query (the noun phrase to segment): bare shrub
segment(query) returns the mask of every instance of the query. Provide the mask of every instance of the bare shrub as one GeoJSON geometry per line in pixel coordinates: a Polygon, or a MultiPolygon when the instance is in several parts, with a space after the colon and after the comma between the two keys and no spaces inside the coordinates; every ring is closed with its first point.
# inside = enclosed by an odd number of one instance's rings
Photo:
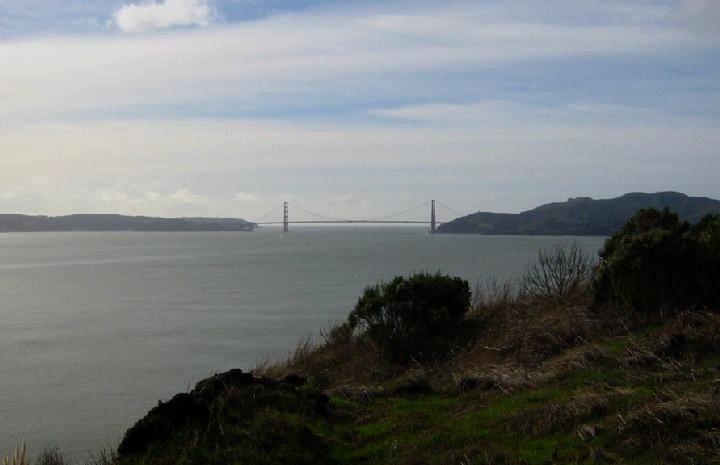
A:
{"type": "Polygon", "coordinates": [[[44,450],[34,461],[34,465],[67,465],[69,463],[61,452],[57,447],[51,447],[44,450]]]}
{"type": "Polygon", "coordinates": [[[326,346],[327,345],[333,346],[346,345],[352,343],[354,334],[353,328],[347,323],[345,323],[332,325],[326,329],[321,331],[321,336],[326,346]]]}
{"type": "Polygon", "coordinates": [[[85,461],[85,465],[118,465],[118,458],[117,453],[114,449],[106,448],[98,451],[90,455],[90,457],[85,461]]]}
{"type": "Polygon", "coordinates": [[[509,281],[502,281],[493,276],[491,276],[481,282],[476,283],[472,298],[471,308],[478,313],[509,307],[515,300],[517,293],[514,285],[509,281]]]}
{"type": "Polygon", "coordinates": [[[553,305],[565,304],[589,289],[595,261],[575,243],[569,244],[559,244],[551,248],[538,251],[537,261],[528,265],[520,283],[522,294],[535,302],[542,302],[553,305]]]}

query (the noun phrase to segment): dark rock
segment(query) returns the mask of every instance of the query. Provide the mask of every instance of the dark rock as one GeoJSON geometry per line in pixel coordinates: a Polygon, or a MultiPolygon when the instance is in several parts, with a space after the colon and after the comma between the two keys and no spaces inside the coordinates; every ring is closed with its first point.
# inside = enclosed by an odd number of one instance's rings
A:
{"type": "Polygon", "coordinates": [[[407,394],[410,395],[432,393],[433,389],[427,378],[423,377],[412,377],[397,384],[392,392],[396,395],[403,395],[407,394]]]}
{"type": "Polygon", "coordinates": [[[484,383],[483,381],[477,378],[470,377],[466,377],[461,379],[458,383],[458,391],[463,392],[474,390],[480,388],[484,383]]]}
{"type": "Polygon", "coordinates": [[[315,413],[321,416],[328,416],[331,412],[330,402],[330,398],[326,395],[321,393],[309,394],[311,399],[315,401],[315,413]]]}
{"type": "Polygon", "coordinates": [[[164,437],[171,433],[174,429],[191,422],[200,423],[208,421],[213,400],[230,388],[248,386],[254,383],[263,384],[262,380],[239,369],[235,369],[224,373],[217,374],[198,383],[193,391],[176,395],[169,402],[159,402],[158,406],[149,411],[147,415],[126,432],[125,436],[118,448],[118,452],[121,456],[142,453],[151,442],[164,437]]]}
{"type": "Polygon", "coordinates": [[[303,385],[307,382],[307,378],[297,374],[288,374],[283,380],[283,382],[291,386],[298,387],[302,386],[303,385]]]}
{"type": "Polygon", "coordinates": [[[256,379],[251,373],[245,373],[239,369],[234,369],[227,372],[217,374],[198,383],[192,393],[204,397],[214,397],[230,388],[247,386],[254,383],[256,379]]]}
{"type": "Polygon", "coordinates": [[[495,380],[491,378],[487,377],[467,377],[461,379],[458,383],[458,391],[462,393],[467,391],[478,390],[488,391],[492,390],[497,389],[497,384],[495,380]]]}
{"type": "Polygon", "coordinates": [[[318,393],[306,393],[296,388],[305,381],[300,377],[290,377],[281,382],[267,378],[256,377],[237,368],[200,381],[191,392],[176,395],[169,402],[161,402],[131,428],[126,433],[118,449],[120,457],[144,453],[152,443],[166,438],[175,431],[198,429],[207,431],[212,425],[211,414],[218,405],[218,401],[231,404],[240,409],[243,415],[252,415],[255,408],[262,405],[274,405],[278,408],[286,408],[292,411],[296,409],[324,416],[331,413],[329,397],[318,393]]]}
{"type": "Polygon", "coordinates": [[[146,416],[135,424],[132,428],[128,429],[118,449],[119,455],[128,455],[143,452],[149,443],[168,434],[179,424],[183,424],[192,421],[206,421],[209,416],[209,410],[207,405],[199,400],[192,394],[183,393],[175,395],[169,402],[159,402],[158,406],[150,410],[146,416]]]}
{"type": "Polygon", "coordinates": [[[675,333],[673,334],[668,334],[661,337],[660,342],[656,348],[655,353],[660,356],[667,357],[677,357],[682,356],[689,344],[687,336],[682,333],[675,333]]]}

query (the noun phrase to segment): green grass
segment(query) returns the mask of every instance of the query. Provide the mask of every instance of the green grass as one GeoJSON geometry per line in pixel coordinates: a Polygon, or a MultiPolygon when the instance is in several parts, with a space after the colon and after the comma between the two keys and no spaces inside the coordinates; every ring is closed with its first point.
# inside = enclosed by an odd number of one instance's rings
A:
{"type": "Polygon", "coordinates": [[[603,342],[602,345],[604,347],[609,351],[611,355],[619,358],[625,355],[627,348],[632,340],[628,337],[624,336],[609,339],[603,342]]]}
{"type": "MultiPolygon", "coordinates": [[[[646,377],[619,367],[595,367],[578,369],[545,385],[509,394],[498,392],[471,392],[463,394],[429,394],[378,399],[361,407],[347,400],[337,401],[337,406],[363,412],[350,428],[349,454],[344,457],[347,463],[383,464],[388,463],[448,463],[449,458],[463,454],[508,457],[516,463],[538,464],[559,463],[578,463],[588,457],[591,449],[612,445],[612,424],[618,412],[626,412],[649,401],[657,391],[651,376],[646,377]],[[568,424],[559,425],[548,433],[523,432],[512,424],[514,419],[542,422],[543,409],[549,405],[563,406],[588,393],[607,396],[607,403],[601,408],[568,420],[568,424]],[[582,424],[605,424],[591,444],[585,443],[575,430],[582,424]]],[[[614,340],[615,351],[624,351],[626,341],[614,340]]]]}
{"type": "Polygon", "coordinates": [[[522,392],[512,395],[494,395],[489,401],[473,394],[457,395],[435,394],[384,399],[367,407],[365,419],[354,426],[354,452],[348,459],[380,464],[415,458],[421,463],[442,463],[444,459],[459,451],[491,449],[509,456],[515,456],[527,463],[534,464],[547,463],[555,458],[577,454],[582,445],[577,435],[563,432],[540,438],[525,434],[516,434],[502,427],[502,422],[518,414],[540,407],[549,401],[557,401],[568,398],[569,393],[565,390],[548,388],[530,392],[522,392]]]}

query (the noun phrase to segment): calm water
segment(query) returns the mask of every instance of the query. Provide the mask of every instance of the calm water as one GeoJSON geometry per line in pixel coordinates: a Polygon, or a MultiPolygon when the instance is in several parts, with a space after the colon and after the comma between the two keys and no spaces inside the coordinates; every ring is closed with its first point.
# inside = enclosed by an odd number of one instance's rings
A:
{"type": "MultiPolygon", "coordinates": [[[[275,229],[246,233],[60,233],[0,234],[0,453],[23,440],[35,451],[52,443],[77,459],[104,445],[116,445],[125,430],[161,399],[167,399],[212,373],[236,367],[251,368],[263,360],[286,356],[299,339],[345,317],[366,284],[419,270],[441,270],[475,282],[489,276],[516,277],[539,249],[574,238],[428,235],[420,228],[296,228],[284,237],[275,229]]],[[[576,238],[578,243],[593,253],[601,246],[602,238],[576,238]]]]}

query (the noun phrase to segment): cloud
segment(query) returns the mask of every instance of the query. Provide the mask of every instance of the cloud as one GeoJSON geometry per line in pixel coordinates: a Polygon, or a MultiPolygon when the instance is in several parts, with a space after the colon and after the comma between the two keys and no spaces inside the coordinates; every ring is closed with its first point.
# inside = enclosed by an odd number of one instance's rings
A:
{"type": "Polygon", "coordinates": [[[378,109],[373,109],[368,112],[372,115],[381,117],[426,122],[445,122],[460,123],[465,122],[476,124],[483,121],[496,124],[505,113],[513,106],[511,102],[499,101],[487,101],[473,104],[457,104],[437,103],[378,109]]]}
{"type": "Polygon", "coordinates": [[[529,124],[535,125],[542,121],[557,124],[563,124],[576,127],[584,127],[589,125],[628,124],[662,125],[675,120],[677,116],[639,107],[614,105],[598,102],[579,102],[567,104],[528,104],[506,100],[491,100],[479,102],[462,104],[434,103],[375,109],[369,110],[369,114],[376,117],[414,122],[436,126],[441,125],[458,128],[499,127],[515,127],[529,124]]]}
{"type": "Polygon", "coordinates": [[[717,0],[682,0],[676,13],[676,19],[683,25],[703,34],[720,36],[720,2],[717,0]]]}
{"type": "Polygon", "coordinates": [[[241,192],[235,194],[235,198],[240,201],[243,202],[257,202],[260,200],[256,195],[252,193],[241,192]]]}
{"type": "Polygon", "coordinates": [[[162,29],[183,26],[207,26],[210,19],[211,9],[208,0],[165,0],[160,3],[154,2],[148,2],[123,5],[114,14],[114,19],[118,28],[124,32],[131,33],[138,33],[156,29],[162,29]]]}
{"type": "MultiPolygon", "coordinates": [[[[287,200],[328,216],[347,217],[349,212],[375,217],[435,198],[459,210],[486,209],[510,212],[574,195],[612,196],[626,191],[675,189],[694,194],[720,196],[716,178],[720,165],[715,148],[720,145],[716,122],[686,120],[676,116],[670,120],[640,120],[618,108],[595,113],[589,103],[580,104],[580,111],[561,107],[538,109],[527,105],[509,102],[492,106],[495,116],[467,124],[391,125],[381,122],[354,127],[339,123],[301,123],[231,120],[116,120],[0,125],[0,211],[37,213],[108,212],[170,216],[235,216],[256,219],[287,200]],[[493,204],[477,203],[487,194],[495,197],[493,204]]],[[[461,120],[473,110],[450,107],[461,120]]],[[[441,106],[449,122],[452,112],[441,106]]]]}
{"type": "MultiPolygon", "coordinates": [[[[0,79],[0,117],[60,116],[91,111],[115,111],[119,109],[162,105],[225,104],[233,98],[238,108],[266,107],[276,101],[304,103],[337,95],[343,98],[396,97],[395,93],[417,87],[412,77],[425,73],[451,74],[477,73],[502,66],[563,58],[626,57],[686,50],[697,45],[694,36],[672,28],[653,25],[606,25],[584,26],[514,22],[509,17],[497,22],[483,19],[481,7],[469,7],[464,10],[445,10],[441,7],[427,8],[408,14],[347,13],[343,12],[285,15],[220,28],[172,32],[168,34],[112,37],[57,38],[4,43],[0,50],[0,61],[4,64],[0,79]]],[[[142,9],[151,7],[141,4],[133,7],[142,9]]],[[[149,11],[162,6],[155,3],[149,11]]]]}
{"type": "Polygon", "coordinates": [[[70,187],[65,182],[45,176],[32,176],[24,180],[20,178],[14,181],[14,186],[0,189],[0,211],[34,214],[99,213],[118,213],[134,215],[177,216],[191,216],[201,214],[209,214],[214,211],[215,200],[195,193],[186,188],[179,187],[172,189],[157,181],[145,182],[134,182],[124,179],[120,179],[113,182],[105,178],[101,186],[70,187]]]}
{"type": "MultiPolygon", "coordinates": [[[[605,0],[531,2],[515,0],[506,2],[398,2],[391,8],[377,2],[369,9],[352,9],[343,5],[210,28],[192,28],[157,34],[72,36],[0,42],[0,210],[51,213],[114,211],[138,214],[243,216],[252,219],[289,200],[337,218],[360,209],[373,217],[429,199],[465,199],[467,209],[518,210],[549,200],[584,194],[607,197],[629,190],[683,190],[694,194],[719,195],[715,174],[720,171],[718,120],[699,121],[686,116],[718,100],[712,68],[658,66],[702,49],[710,41],[666,18],[675,6],[639,12],[613,0],[614,10],[601,17],[584,11],[587,4],[607,11],[605,0]],[[547,5],[569,5],[584,18],[544,16],[547,5]],[[672,109],[672,118],[611,104],[621,102],[672,109]],[[492,205],[478,204],[476,199],[495,199],[492,205]],[[42,177],[56,184],[30,181],[42,177]],[[224,117],[202,119],[198,114],[224,117]],[[532,12],[519,7],[533,4],[532,12]]],[[[145,30],[170,23],[151,14],[128,22],[125,30],[145,30]]],[[[178,2],[132,4],[118,11],[156,12],[178,2]]],[[[445,202],[462,210],[462,203],[445,202]]]]}
{"type": "Polygon", "coordinates": [[[169,188],[159,181],[143,183],[121,179],[116,181],[109,187],[101,187],[93,189],[81,189],[72,195],[64,194],[75,200],[69,203],[73,204],[76,212],[79,204],[83,206],[83,211],[92,212],[119,212],[136,215],[179,216],[190,216],[196,214],[204,214],[211,210],[212,200],[197,194],[186,188],[169,188]]]}

